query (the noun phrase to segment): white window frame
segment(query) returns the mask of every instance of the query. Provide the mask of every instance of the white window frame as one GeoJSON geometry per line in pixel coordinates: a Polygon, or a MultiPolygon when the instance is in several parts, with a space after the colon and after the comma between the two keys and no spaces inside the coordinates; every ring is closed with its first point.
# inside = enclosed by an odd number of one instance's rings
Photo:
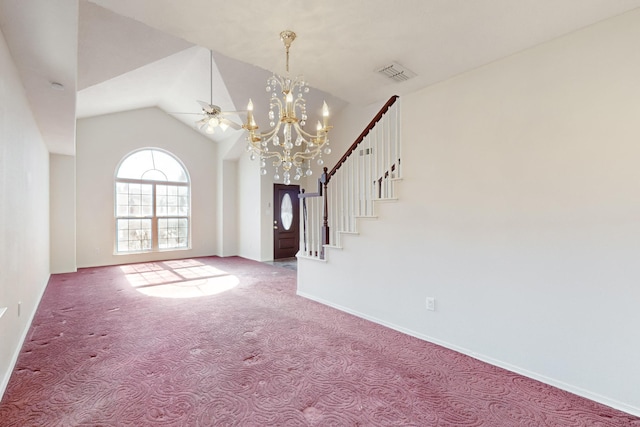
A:
{"type": "MultiPolygon", "coordinates": [[[[115,236],[114,253],[120,255],[154,252],[187,250],[191,249],[191,203],[190,180],[187,170],[178,157],[164,150],[152,147],[147,147],[130,153],[123,157],[116,169],[116,175],[114,179],[114,200],[115,236]],[[182,168],[187,182],[162,180],[126,178],[118,177],[121,165],[132,155],[144,150],[158,151],[170,156],[182,168]],[[142,235],[140,247],[132,249],[122,249],[121,231],[119,225],[122,220],[131,221],[150,221],[150,236],[146,239],[142,235]],[[179,193],[181,188],[186,188],[186,194],[176,194],[176,205],[171,206],[176,208],[174,214],[164,213],[158,213],[159,208],[164,206],[158,206],[158,189],[161,186],[175,187],[179,193]],[[148,204],[143,204],[141,199],[137,205],[131,203],[132,197],[139,194],[123,193],[118,191],[118,184],[133,184],[149,186],[151,190],[149,195],[150,199],[148,204]],[[175,238],[179,245],[168,247],[161,245],[160,241],[168,237],[162,237],[158,225],[163,220],[178,220],[178,227],[171,227],[179,232],[175,238]],[[127,204],[119,203],[119,197],[127,194],[127,204]],[[150,239],[151,242],[143,247],[142,242],[150,239]],[[186,196],[186,206],[179,199],[186,196]],[[179,209],[186,210],[186,214],[179,214],[179,209]],[[179,243],[180,238],[186,239],[183,245],[179,243]],[[179,228],[186,228],[186,233],[181,233],[179,228]],[[126,206],[128,213],[124,215],[122,211],[126,206]],[[138,211],[132,214],[133,209],[138,211]],[[181,223],[187,225],[181,227],[181,223]]],[[[132,231],[128,231],[127,241],[131,242],[132,231]]],[[[159,168],[152,170],[162,172],[159,168]]],[[[140,197],[147,196],[141,192],[140,197]]],[[[169,208],[169,200],[165,207],[169,208]]],[[[144,230],[139,229],[135,232],[144,230]]]]}

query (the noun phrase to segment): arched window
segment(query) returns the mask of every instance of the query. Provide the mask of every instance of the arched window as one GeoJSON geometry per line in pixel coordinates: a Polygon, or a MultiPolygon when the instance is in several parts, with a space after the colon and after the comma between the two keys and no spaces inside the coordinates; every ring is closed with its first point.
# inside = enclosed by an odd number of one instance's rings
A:
{"type": "Polygon", "coordinates": [[[143,252],[189,248],[190,198],[190,184],[187,171],[179,160],[168,152],[153,148],[147,148],[130,153],[120,163],[117,169],[115,181],[116,252],[120,253],[143,252]]]}

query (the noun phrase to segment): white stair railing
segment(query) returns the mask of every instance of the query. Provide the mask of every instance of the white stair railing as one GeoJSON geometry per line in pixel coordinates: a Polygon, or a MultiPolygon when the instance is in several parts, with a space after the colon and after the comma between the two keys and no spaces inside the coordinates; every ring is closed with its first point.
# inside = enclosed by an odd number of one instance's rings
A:
{"type": "Polygon", "coordinates": [[[342,234],[356,232],[356,218],[361,217],[375,217],[374,206],[376,200],[391,199],[395,198],[393,181],[401,177],[400,116],[398,97],[394,95],[382,108],[330,172],[326,167],[318,183],[318,192],[310,194],[303,191],[300,195],[303,222],[300,255],[324,260],[324,249],[327,245],[340,247],[342,234]]]}

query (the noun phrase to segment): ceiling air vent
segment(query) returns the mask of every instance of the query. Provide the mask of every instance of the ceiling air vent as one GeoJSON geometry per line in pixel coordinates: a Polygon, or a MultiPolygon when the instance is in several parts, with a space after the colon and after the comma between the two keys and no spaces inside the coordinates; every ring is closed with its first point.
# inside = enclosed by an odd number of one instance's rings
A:
{"type": "Polygon", "coordinates": [[[409,70],[401,65],[396,63],[392,63],[377,70],[378,73],[388,78],[397,82],[403,82],[412,78],[417,75],[413,71],[409,70]]]}

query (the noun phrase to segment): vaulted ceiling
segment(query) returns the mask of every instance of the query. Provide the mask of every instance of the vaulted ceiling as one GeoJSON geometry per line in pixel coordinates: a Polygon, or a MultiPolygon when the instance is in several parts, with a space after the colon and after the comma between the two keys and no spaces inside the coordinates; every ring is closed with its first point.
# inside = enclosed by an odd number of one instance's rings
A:
{"type": "MultiPolygon", "coordinates": [[[[366,105],[384,100],[394,94],[404,95],[640,6],[640,0],[446,0],[360,0],[356,1],[242,0],[0,0],[0,27],[19,71],[38,124],[51,152],[70,154],[75,152],[75,119],[155,105],[168,112],[199,112],[196,100],[208,101],[213,93],[213,102],[227,110],[243,110],[249,97],[267,109],[264,79],[273,72],[284,73],[284,50],[279,38],[280,31],[290,29],[299,34],[291,49],[291,74],[302,74],[316,90],[309,104],[326,99],[331,107],[338,110],[347,103],[366,105]],[[375,71],[395,61],[416,73],[416,77],[401,83],[392,82],[375,71]],[[214,67],[210,70],[209,49],[214,50],[214,67]],[[63,84],[65,90],[56,90],[52,82],[63,84]]],[[[173,115],[190,126],[194,117],[173,115]]]]}

